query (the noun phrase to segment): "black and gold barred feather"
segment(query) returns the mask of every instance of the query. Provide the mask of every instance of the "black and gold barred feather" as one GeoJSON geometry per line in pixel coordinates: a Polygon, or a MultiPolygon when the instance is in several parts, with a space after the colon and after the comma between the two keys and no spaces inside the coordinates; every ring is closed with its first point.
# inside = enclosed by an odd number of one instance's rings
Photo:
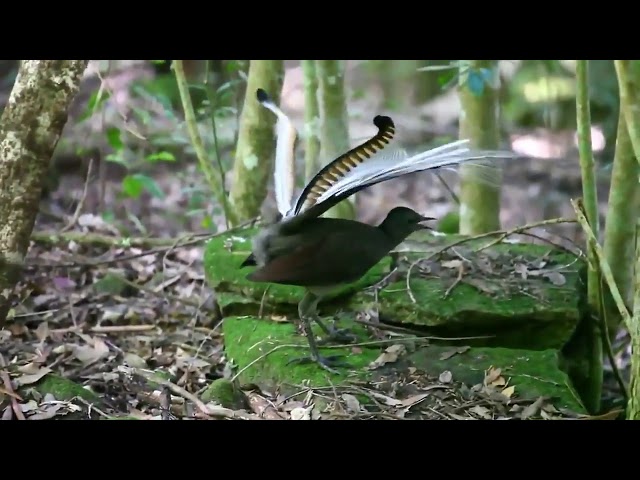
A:
{"type": "Polygon", "coordinates": [[[298,199],[294,213],[298,214],[315,205],[319,197],[327,190],[352,170],[381,150],[392,140],[395,134],[395,126],[393,120],[387,116],[377,115],[372,122],[378,129],[378,133],[368,140],[343,154],[327,165],[309,182],[298,199]]]}

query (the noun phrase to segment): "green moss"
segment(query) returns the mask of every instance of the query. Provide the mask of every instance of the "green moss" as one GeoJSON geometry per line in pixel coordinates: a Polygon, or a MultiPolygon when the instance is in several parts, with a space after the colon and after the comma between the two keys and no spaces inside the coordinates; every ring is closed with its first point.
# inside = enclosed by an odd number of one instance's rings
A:
{"type": "Polygon", "coordinates": [[[64,401],[68,401],[76,397],[80,397],[89,402],[96,403],[101,403],[100,399],[95,393],[72,381],[54,374],[49,374],[32,386],[43,396],[48,393],[54,396],[57,400],[64,401]]]}
{"type": "Polygon", "coordinates": [[[463,353],[451,356],[443,355],[451,351],[453,347],[431,346],[420,349],[409,356],[414,365],[431,375],[436,376],[447,369],[452,372],[454,380],[470,385],[482,383],[487,369],[491,366],[502,369],[502,376],[509,379],[509,385],[515,386],[517,395],[522,398],[536,398],[540,396],[547,396],[556,398],[554,405],[582,413],[586,413],[577,396],[568,377],[559,367],[559,353],[555,350],[536,351],[498,348],[472,348],[463,353]]]}
{"type": "Polygon", "coordinates": [[[240,389],[232,382],[227,379],[221,378],[212,382],[202,395],[202,400],[206,402],[214,401],[226,408],[235,409],[239,409],[246,408],[246,404],[244,395],[240,389]]]}
{"type": "MultiPolygon", "coordinates": [[[[419,277],[414,270],[409,281],[410,293],[407,287],[406,278],[391,284],[378,293],[377,299],[367,292],[358,293],[349,304],[352,310],[377,307],[389,322],[423,327],[431,334],[445,336],[469,336],[492,335],[495,339],[476,341],[474,345],[497,346],[533,349],[559,348],[569,340],[580,320],[579,293],[582,287],[576,270],[581,263],[571,256],[544,246],[530,245],[499,245],[492,248],[490,254],[501,261],[524,264],[535,259],[545,259],[545,268],[552,269],[577,264],[573,269],[561,269],[567,283],[557,287],[541,276],[520,279],[512,267],[490,266],[497,270],[488,275],[463,273],[462,281],[456,281],[457,269],[442,269],[442,260],[431,256],[443,247],[425,243],[425,252],[405,254],[410,262],[432,257],[423,263],[425,269],[434,273],[419,277]]],[[[490,240],[475,241],[476,247],[484,245],[490,240]]],[[[453,240],[445,239],[442,243],[449,244],[453,240]]],[[[462,253],[471,256],[475,253],[462,253]]]]}
{"type": "MultiPolygon", "coordinates": [[[[226,354],[242,372],[238,378],[244,384],[253,383],[278,387],[283,384],[299,385],[304,382],[314,386],[325,386],[331,383],[337,384],[346,378],[361,377],[369,363],[376,359],[380,352],[381,348],[366,348],[358,349],[357,354],[353,347],[349,346],[335,348],[321,347],[322,355],[344,355],[343,359],[350,364],[352,368],[339,368],[340,375],[334,375],[313,364],[286,364],[292,359],[308,355],[308,345],[305,337],[295,333],[295,327],[290,323],[278,323],[253,317],[229,317],[224,320],[223,327],[226,354]]],[[[362,327],[345,324],[340,327],[348,327],[356,336],[363,333],[362,327]]]]}

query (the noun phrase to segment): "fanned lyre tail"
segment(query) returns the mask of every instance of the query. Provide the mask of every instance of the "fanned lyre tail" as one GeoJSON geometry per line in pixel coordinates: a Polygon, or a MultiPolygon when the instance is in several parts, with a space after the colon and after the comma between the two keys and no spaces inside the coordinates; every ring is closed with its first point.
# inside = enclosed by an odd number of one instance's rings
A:
{"type": "Polygon", "coordinates": [[[373,123],[379,130],[373,137],[338,157],[321,169],[307,185],[297,200],[294,210],[288,216],[299,215],[317,204],[319,198],[328,190],[355,168],[361,165],[385,147],[393,138],[395,134],[395,126],[391,117],[379,115],[374,118],[373,123]]]}
{"type": "Polygon", "coordinates": [[[276,128],[277,132],[274,177],[274,185],[277,208],[282,217],[291,210],[295,183],[295,162],[294,155],[297,132],[293,124],[289,118],[273,101],[268,95],[265,90],[258,88],[256,92],[257,99],[263,106],[271,111],[276,115],[278,119],[276,128]]]}
{"type": "Polygon", "coordinates": [[[415,172],[444,168],[448,168],[469,162],[487,161],[492,158],[517,158],[516,154],[507,151],[473,150],[468,147],[469,140],[460,140],[409,156],[405,154],[403,158],[398,158],[397,154],[385,155],[386,151],[376,155],[367,163],[345,175],[318,196],[314,205],[298,215],[295,221],[301,221],[305,218],[318,216],[335,204],[363,189],[384,181],[415,172]]]}

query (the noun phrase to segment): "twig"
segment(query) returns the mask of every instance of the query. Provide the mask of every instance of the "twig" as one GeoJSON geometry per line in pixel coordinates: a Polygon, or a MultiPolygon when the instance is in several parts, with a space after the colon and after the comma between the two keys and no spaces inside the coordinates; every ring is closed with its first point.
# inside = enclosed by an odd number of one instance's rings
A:
{"type": "MultiPolygon", "coordinates": [[[[493,338],[493,335],[485,336],[453,337],[418,336],[406,337],[408,338],[396,337],[391,339],[362,342],[345,345],[323,345],[322,349],[339,349],[368,346],[378,346],[388,344],[393,344],[401,342],[410,342],[436,340],[447,341],[451,341],[477,339],[493,338]]],[[[270,350],[261,355],[250,362],[237,372],[231,379],[232,382],[236,381],[240,375],[253,365],[279,350],[286,348],[302,349],[309,348],[308,344],[304,343],[298,344],[283,344],[275,346],[270,350]]],[[[259,342],[252,346],[249,350],[262,343],[266,340],[259,342]]]]}
{"type": "Polygon", "coordinates": [[[71,219],[59,232],[63,233],[71,229],[77,222],[82,211],[86,198],[91,177],[92,170],[94,159],[93,161],[93,157],[90,158],[85,181],[82,194],[77,206],[71,219]]]}
{"type": "Polygon", "coordinates": [[[262,419],[258,416],[235,411],[221,406],[208,406],[197,397],[179,386],[154,374],[153,372],[138,368],[119,366],[118,370],[128,375],[137,375],[152,383],[156,383],[169,389],[174,393],[192,402],[200,412],[209,417],[219,417],[231,419],[242,419],[246,420],[255,419],[262,419]]]}
{"type": "Polygon", "coordinates": [[[88,412],[89,416],[92,410],[94,410],[100,415],[106,418],[110,418],[110,415],[107,414],[92,403],[89,402],[83,398],[79,396],[78,396],[74,399],[85,405],[88,409],[88,412]]]}
{"type": "Polygon", "coordinates": [[[193,307],[197,309],[201,308],[201,303],[192,300],[188,298],[183,298],[170,294],[166,292],[158,292],[153,288],[142,285],[129,280],[123,276],[118,274],[112,273],[112,277],[117,278],[121,282],[131,287],[145,292],[155,296],[181,303],[185,305],[193,307]]]}
{"type": "Polygon", "coordinates": [[[444,298],[447,298],[450,294],[453,289],[461,282],[463,276],[464,268],[464,264],[461,262],[458,268],[458,274],[456,280],[454,281],[450,287],[448,287],[444,294],[444,298]]]}
{"type": "Polygon", "coordinates": [[[423,261],[427,261],[443,253],[447,250],[459,245],[483,238],[498,235],[500,237],[477,249],[476,252],[479,252],[504,240],[511,235],[520,234],[526,230],[540,226],[564,223],[575,223],[576,220],[563,218],[555,218],[532,223],[505,231],[504,230],[488,232],[463,238],[455,241],[439,249],[426,257],[418,259],[411,263],[406,274],[406,284],[409,297],[413,303],[417,303],[412,291],[410,284],[410,278],[413,268],[419,263],[423,261]]]}
{"type": "MultiPolygon", "coordinates": [[[[224,198],[228,198],[225,186],[224,177],[225,179],[224,169],[221,160],[221,155],[217,132],[217,125],[215,116],[217,101],[217,99],[209,85],[209,80],[212,69],[211,60],[206,60],[206,70],[204,84],[205,89],[209,103],[211,124],[212,124],[212,131],[215,157],[218,169],[218,172],[221,179],[221,191],[224,198]]],[[[225,213],[225,222],[227,230],[229,227],[229,220],[225,213]]]]}
{"type": "Polygon", "coordinates": [[[573,200],[572,198],[571,203],[577,215],[577,219],[587,236],[588,241],[592,246],[596,257],[600,265],[600,268],[608,286],[611,294],[627,329],[631,331],[631,318],[619,291],[610,268],[604,256],[602,249],[594,235],[590,227],[583,209],[583,205],[581,199],[573,200]]]}
{"type": "Polygon", "coordinates": [[[625,404],[628,402],[630,393],[617,365],[607,327],[609,323],[607,319],[607,310],[604,303],[604,283],[602,280],[602,272],[598,267],[597,272],[599,279],[600,287],[599,292],[600,310],[602,313],[600,317],[600,325],[605,351],[609,360],[615,378],[619,386],[624,399],[625,404]]]}
{"type": "Polygon", "coordinates": [[[21,400],[23,399],[14,391],[11,380],[8,373],[4,369],[6,365],[4,358],[0,353],[0,366],[3,370],[0,372],[4,385],[5,389],[7,393],[11,399],[11,403],[12,409],[16,417],[20,420],[26,420],[24,415],[19,404],[18,403],[18,399],[21,400]]]}
{"type": "Polygon", "coordinates": [[[172,64],[184,112],[187,129],[201,169],[205,176],[208,184],[210,188],[222,207],[225,215],[225,220],[234,225],[238,222],[236,214],[230,207],[228,198],[224,193],[224,177],[217,180],[214,177],[214,170],[207,158],[206,150],[198,130],[198,126],[196,117],[190,95],[189,89],[184,70],[182,60],[173,60],[172,64]]]}
{"type": "Polygon", "coordinates": [[[127,333],[149,331],[158,328],[154,325],[133,325],[111,326],[97,326],[91,327],[85,330],[81,325],[71,327],[51,330],[50,333],[60,334],[71,333],[79,331],[86,331],[90,333],[127,333]]]}

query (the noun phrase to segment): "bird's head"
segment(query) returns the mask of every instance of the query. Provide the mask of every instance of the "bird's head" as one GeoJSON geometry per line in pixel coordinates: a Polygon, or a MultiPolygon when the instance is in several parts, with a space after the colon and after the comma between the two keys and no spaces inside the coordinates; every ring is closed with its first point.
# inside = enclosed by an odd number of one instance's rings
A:
{"type": "Polygon", "coordinates": [[[389,212],[384,220],[379,227],[392,238],[400,243],[413,232],[423,229],[431,228],[423,223],[427,221],[436,219],[423,216],[411,209],[406,207],[396,207],[389,212]]]}

